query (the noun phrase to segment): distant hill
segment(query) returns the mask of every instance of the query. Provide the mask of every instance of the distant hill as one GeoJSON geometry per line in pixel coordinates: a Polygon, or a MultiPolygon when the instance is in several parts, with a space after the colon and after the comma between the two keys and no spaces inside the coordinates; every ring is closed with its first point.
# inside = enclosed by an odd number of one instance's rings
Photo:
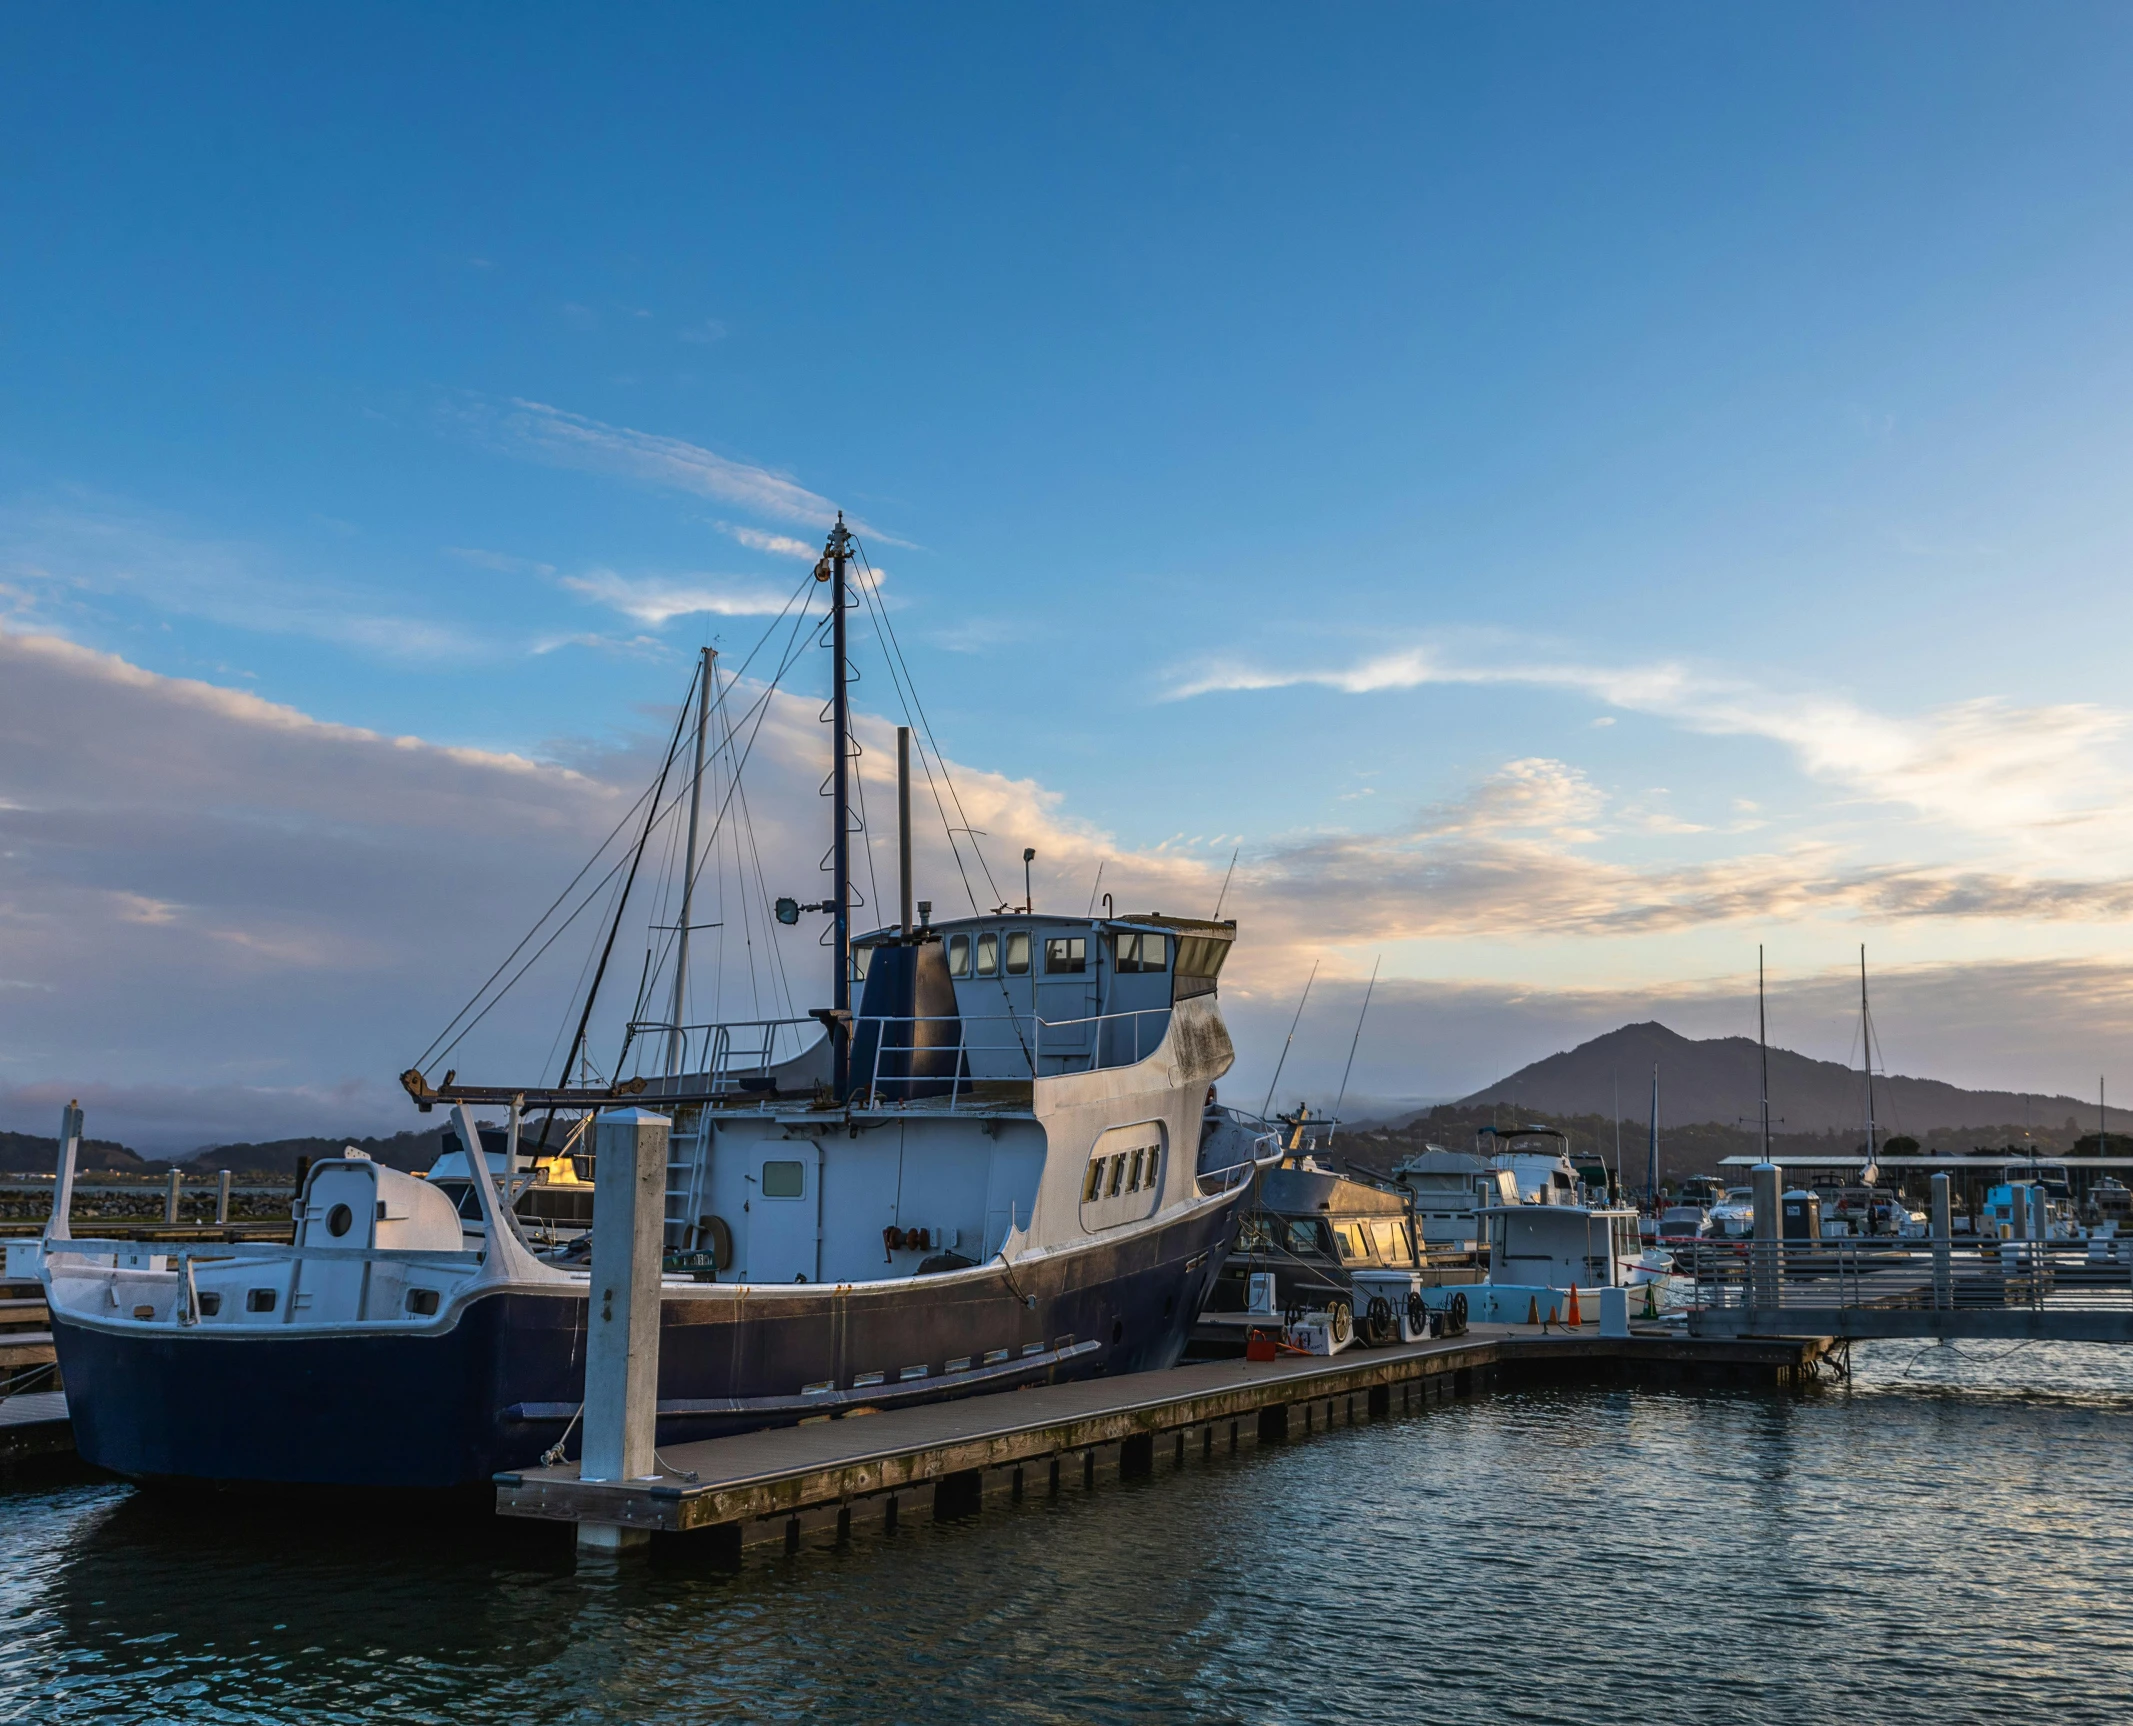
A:
{"type": "MultiPolygon", "coordinates": [[[[58,1139],[0,1130],[0,1172],[11,1174],[33,1173],[50,1175],[57,1169],[58,1139]]],[[[89,1139],[83,1141],[78,1154],[78,1170],[143,1172],[151,1165],[132,1150],[115,1142],[89,1139]]]]}
{"type": "MultiPolygon", "coordinates": [[[[1648,1118],[1652,1065],[1659,1066],[1660,1126],[1756,1121],[1760,1095],[1758,1044],[1744,1037],[1690,1040],[1654,1021],[1626,1026],[1533,1064],[1466,1098],[1461,1106],[1504,1104],[1557,1116],[1613,1116],[1618,1078],[1621,1115],[1634,1123],[1648,1118]]],[[[2094,1105],[2066,1096],[1968,1090],[1939,1081],[1877,1074],[1874,1083],[1876,1121],[1882,1134],[1995,1129],[2029,1119],[2056,1129],[2070,1116],[2094,1129],[2094,1105]]],[[[1780,1134],[1839,1132],[1864,1137],[1865,1083],[1859,1070],[1774,1047],[1769,1050],[1771,1110],[1780,1134]]]]}
{"type": "Polygon", "coordinates": [[[424,1132],[404,1132],[385,1138],[365,1138],[313,1136],[261,1143],[236,1143],[204,1148],[180,1165],[192,1172],[209,1173],[226,1168],[239,1175],[279,1176],[293,1179],[298,1159],[335,1156],[351,1144],[382,1164],[413,1172],[429,1168],[439,1154],[444,1126],[424,1132]]]}

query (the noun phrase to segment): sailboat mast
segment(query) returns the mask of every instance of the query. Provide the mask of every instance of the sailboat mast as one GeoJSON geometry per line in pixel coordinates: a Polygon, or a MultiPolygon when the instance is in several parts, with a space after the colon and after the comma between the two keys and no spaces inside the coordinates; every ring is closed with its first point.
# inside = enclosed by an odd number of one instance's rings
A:
{"type": "Polygon", "coordinates": [[[1767,1039],[1767,1023],[1764,984],[1764,946],[1758,945],[1758,1003],[1759,1049],[1761,1073],[1761,1140],[1762,1162],[1770,1162],[1770,1118],[1767,1039]]]}
{"type": "Polygon", "coordinates": [[[1862,1051],[1866,1080],[1867,1138],[1865,1168],[1875,1168],[1876,1134],[1872,1076],[1872,1035],[1868,1002],[1865,946],[1861,943],[1860,952],[1861,1006],[1862,1018],[1862,1051]]]}
{"type": "Polygon", "coordinates": [[[707,645],[702,650],[699,678],[698,707],[686,848],[682,874],[682,888],[666,1066],[669,1078],[681,1072],[684,1054],[683,1024],[686,1005],[686,987],[692,917],[693,885],[697,870],[699,820],[715,650],[707,645]]]}
{"type": "Polygon", "coordinates": [[[1650,1117],[1647,1170],[1647,1186],[1653,1208],[1657,1209],[1659,1191],[1657,1122],[1659,1102],[1659,1065],[1655,1061],[1652,1071],[1650,1117]]]}
{"type": "Polygon", "coordinates": [[[826,547],[831,579],[833,678],[832,712],[833,740],[832,946],[834,1019],[831,1026],[835,1094],[841,1099],[846,1094],[850,1006],[850,835],[848,774],[850,745],[846,611],[849,536],[840,510],[826,547]]]}

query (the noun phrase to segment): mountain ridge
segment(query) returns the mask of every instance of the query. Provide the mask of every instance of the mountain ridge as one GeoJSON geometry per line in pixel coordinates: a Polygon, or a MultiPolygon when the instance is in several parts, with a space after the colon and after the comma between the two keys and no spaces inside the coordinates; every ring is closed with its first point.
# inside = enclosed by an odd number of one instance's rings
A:
{"type": "MultiPolygon", "coordinates": [[[[1690,1039],[1653,1020],[1624,1026],[1528,1065],[1460,1100],[1460,1106],[1507,1104],[1557,1115],[1615,1116],[1618,1081],[1621,1119],[1642,1122],[1649,1116],[1650,1074],[1658,1066],[1660,1128],[1701,1123],[1757,1123],[1760,1103],[1760,1054],[1756,1041],[1742,1037],[1690,1039]]],[[[1987,1129],[2030,1118],[2056,1126],[2063,1119],[2094,1121],[2095,1104],[2062,1095],[1967,1089],[1942,1081],[1876,1073],[1873,1082],[1876,1127],[1880,1135],[1987,1129]]],[[[1772,1129],[1785,1133],[1866,1132],[1866,1086],[1861,1071],[1773,1046],[1769,1050],[1772,1129]]]]}

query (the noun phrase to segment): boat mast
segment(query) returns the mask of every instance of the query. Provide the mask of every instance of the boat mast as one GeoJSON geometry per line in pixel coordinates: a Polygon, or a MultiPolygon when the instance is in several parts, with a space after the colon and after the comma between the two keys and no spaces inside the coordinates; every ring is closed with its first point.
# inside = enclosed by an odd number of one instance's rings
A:
{"type": "Polygon", "coordinates": [[[832,781],[833,812],[831,942],[834,971],[831,1026],[834,1094],[841,1100],[846,1095],[850,1011],[850,857],[848,760],[850,747],[846,613],[849,536],[840,509],[827,541],[825,559],[832,588],[831,601],[833,667],[832,715],[834,759],[832,781]]]}
{"type": "Polygon", "coordinates": [[[710,704],[716,649],[706,645],[702,650],[699,678],[698,720],[694,746],[694,770],[691,782],[687,845],[682,876],[682,891],[666,1067],[669,1078],[681,1073],[684,1051],[683,1023],[692,911],[693,882],[697,871],[699,817],[710,704]]]}
{"type": "Polygon", "coordinates": [[[1867,1186],[1872,1187],[1877,1172],[1876,1153],[1876,1129],[1872,1077],[1872,1034],[1868,1003],[1865,947],[1862,942],[1860,950],[1861,1005],[1862,1017],[1862,1051],[1866,1082],[1867,1135],[1865,1164],[1862,1171],[1867,1186]]]}
{"type": "Polygon", "coordinates": [[[1767,1038],[1767,1024],[1764,988],[1764,946],[1758,945],[1758,1002],[1759,1048],[1761,1075],[1761,1140],[1762,1162],[1770,1162],[1770,1119],[1767,1038]]]}
{"type": "Polygon", "coordinates": [[[1659,1197],[1657,1120],[1659,1101],[1659,1065],[1655,1061],[1652,1072],[1650,1119],[1648,1147],[1647,1184],[1650,1201],[1656,1213],[1659,1197]]]}

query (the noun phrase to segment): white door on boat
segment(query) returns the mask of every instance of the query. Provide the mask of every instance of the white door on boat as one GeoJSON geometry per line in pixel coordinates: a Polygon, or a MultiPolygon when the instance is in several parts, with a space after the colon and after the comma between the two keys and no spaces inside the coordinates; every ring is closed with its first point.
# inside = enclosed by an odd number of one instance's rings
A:
{"type": "Polygon", "coordinates": [[[1087,937],[1062,935],[1044,939],[1040,955],[1042,970],[1035,989],[1036,1014],[1043,1023],[1038,1030],[1040,1056],[1047,1072],[1083,1070],[1090,1062],[1096,1006],[1097,961],[1087,937]]]}
{"type": "Polygon", "coordinates": [[[750,1155],[746,1276],[753,1283],[813,1282],[819,1279],[821,1148],[812,1141],[772,1140],[754,1145],[750,1155]]]}

